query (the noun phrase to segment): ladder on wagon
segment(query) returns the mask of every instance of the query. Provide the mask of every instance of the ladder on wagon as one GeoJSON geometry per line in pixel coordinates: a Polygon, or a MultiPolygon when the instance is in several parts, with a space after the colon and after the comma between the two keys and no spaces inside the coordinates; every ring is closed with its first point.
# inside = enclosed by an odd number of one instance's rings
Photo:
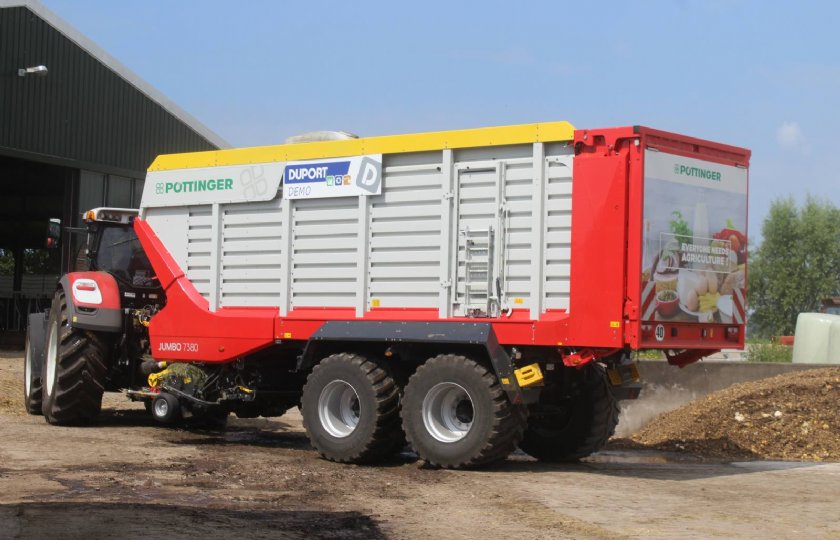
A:
{"type": "Polygon", "coordinates": [[[472,229],[465,227],[459,232],[463,240],[464,258],[463,302],[465,315],[476,317],[493,316],[497,314],[501,303],[501,287],[495,272],[496,255],[495,250],[496,231],[492,225],[484,229],[472,229]]]}

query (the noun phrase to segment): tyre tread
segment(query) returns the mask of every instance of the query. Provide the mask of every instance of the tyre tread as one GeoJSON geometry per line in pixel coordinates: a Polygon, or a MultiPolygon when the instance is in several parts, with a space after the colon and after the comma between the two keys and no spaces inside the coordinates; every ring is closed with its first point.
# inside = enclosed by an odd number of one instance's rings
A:
{"type": "Polygon", "coordinates": [[[107,372],[107,340],[93,332],[72,327],[67,324],[67,305],[64,293],[59,291],[56,295],[58,313],[59,333],[56,370],[56,377],[53,388],[54,395],[47,397],[45,385],[42,412],[49,423],[57,425],[72,425],[87,424],[93,421],[100,412],[105,379],[107,372]]]}
{"type": "Polygon", "coordinates": [[[527,433],[520,447],[524,451],[530,455],[544,461],[562,462],[575,461],[588,456],[602,449],[613,435],[618,422],[619,410],[618,403],[610,391],[609,382],[605,368],[599,364],[591,364],[588,368],[586,384],[588,389],[585,395],[589,398],[592,409],[587,413],[591,415],[581,432],[568,434],[576,440],[569,441],[566,445],[550,444],[555,441],[543,440],[539,437],[530,438],[527,433]]]}
{"type": "MultiPolygon", "coordinates": [[[[400,449],[404,444],[399,417],[399,405],[400,389],[392,376],[382,365],[361,355],[350,353],[337,353],[324,359],[313,369],[302,392],[307,393],[307,386],[317,383],[318,375],[330,369],[333,365],[348,364],[359,370],[374,391],[374,396],[376,413],[372,435],[366,442],[349,455],[340,455],[318,444],[315,438],[310,437],[311,443],[324,459],[344,463],[369,463],[378,461],[392,453],[398,445],[400,449]]],[[[309,433],[313,428],[307,414],[302,414],[304,427],[309,433]]]]}
{"type": "MultiPolygon", "coordinates": [[[[434,377],[441,366],[461,366],[479,376],[482,383],[489,391],[492,402],[491,409],[493,413],[492,427],[481,448],[472,455],[457,461],[445,461],[429,456],[421,456],[431,466],[450,469],[469,468],[480,468],[505,459],[516,447],[523,435],[526,425],[524,421],[527,411],[522,407],[517,407],[511,404],[496,377],[488,368],[476,361],[461,355],[449,354],[441,354],[430,359],[420,366],[410,378],[408,387],[425,377],[434,377]]],[[[409,444],[416,450],[420,446],[408,424],[408,416],[404,411],[403,416],[404,431],[409,444]]]]}

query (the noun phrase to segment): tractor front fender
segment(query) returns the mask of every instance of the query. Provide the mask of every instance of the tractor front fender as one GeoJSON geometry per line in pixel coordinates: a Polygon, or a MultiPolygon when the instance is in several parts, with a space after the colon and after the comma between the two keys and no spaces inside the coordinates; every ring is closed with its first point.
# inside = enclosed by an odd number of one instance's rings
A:
{"type": "Polygon", "coordinates": [[[61,277],[59,285],[64,291],[67,303],[67,310],[69,322],[72,327],[94,331],[117,332],[122,331],[123,322],[121,301],[119,288],[114,277],[106,272],[72,272],[61,277]]]}

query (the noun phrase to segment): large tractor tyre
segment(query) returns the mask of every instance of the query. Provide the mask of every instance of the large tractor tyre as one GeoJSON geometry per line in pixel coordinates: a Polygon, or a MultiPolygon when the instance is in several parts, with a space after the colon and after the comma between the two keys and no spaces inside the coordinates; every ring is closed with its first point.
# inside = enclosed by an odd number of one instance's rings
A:
{"type": "Polygon", "coordinates": [[[557,462],[575,461],[600,450],[614,433],[618,421],[619,407],[610,390],[609,383],[605,369],[600,364],[592,364],[585,368],[587,372],[577,394],[572,396],[561,395],[550,387],[543,391],[539,402],[531,407],[528,426],[520,446],[521,450],[542,461],[557,462]]]}
{"type": "MultiPolygon", "coordinates": [[[[41,380],[45,335],[44,326],[37,321],[33,321],[33,316],[30,316],[30,323],[27,330],[25,345],[24,384],[24,402],[26,411],[33,415],[42,415],[42,384],[41,380]]],[[[43,322],[43,314],[40,314],[40,321],[43,322]]]]}
{"type": "Polygon", "coordinates": [[[390,373],[375,362],[357,354],[341,353],[324,358],[311,372],[303,389],[301,404],[303,423],[312,446],[327,460],[348,463],[369,463],[381,459],[394,452],[403,439],[399,419],[399,388],[390,373]]]}
{"type": "Polygon", "coordinates": [[[404,393],[402,409],[403,428],[410,445],[429,465],[446,468],[473,468],[487,465],[504,459],[515,449],[523,434],[527,410],[511,404],[496,377],[489,369],[474,360],[459,355],[440,355],[426,361],[410,378],[404,393]]]}
{"type": "Polygon", "coordinates": [[[94,332],[70,327],[67,315],[67,301],[63,291],[58,291],[54,297],[47,329],[47,344],[44,355],[42,374],[43,394],[42,411],[48,423],[59,425],[87,424],[94,420],[100,412],[106,374],[108,353],[107,336],[94,332]]]}

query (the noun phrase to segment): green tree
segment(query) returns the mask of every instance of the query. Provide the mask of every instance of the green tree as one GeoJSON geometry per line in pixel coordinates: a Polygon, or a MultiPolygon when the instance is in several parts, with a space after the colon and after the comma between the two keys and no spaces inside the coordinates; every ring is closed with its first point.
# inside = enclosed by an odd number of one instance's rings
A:
{"type": "Polygon", "coordinates": [[[802,208],[798,208],[792,197],[773,201],[768,217],[764,221],[762,229],[763,242],[750,256],[748,271],[748,287],[749,307],[753,312],[749,321],[752,332],[761,337],[794,334],[798,313],[817,311],[824,297],[840,294],[840,209],[827,202],[808,196],[802,208]]]}
{"type": "Polygon", "coordinates": [[[56,274],[60,272],[60,249],[47,249],[24,249],[24,272],[28,274],[56,274]]]}
{"type": "Polygon", "coordinates": [[[14,274],[14,258],[13,254],[11,250],[5,249],[0,248],[0,276],[10,276],[14,274]]]}

